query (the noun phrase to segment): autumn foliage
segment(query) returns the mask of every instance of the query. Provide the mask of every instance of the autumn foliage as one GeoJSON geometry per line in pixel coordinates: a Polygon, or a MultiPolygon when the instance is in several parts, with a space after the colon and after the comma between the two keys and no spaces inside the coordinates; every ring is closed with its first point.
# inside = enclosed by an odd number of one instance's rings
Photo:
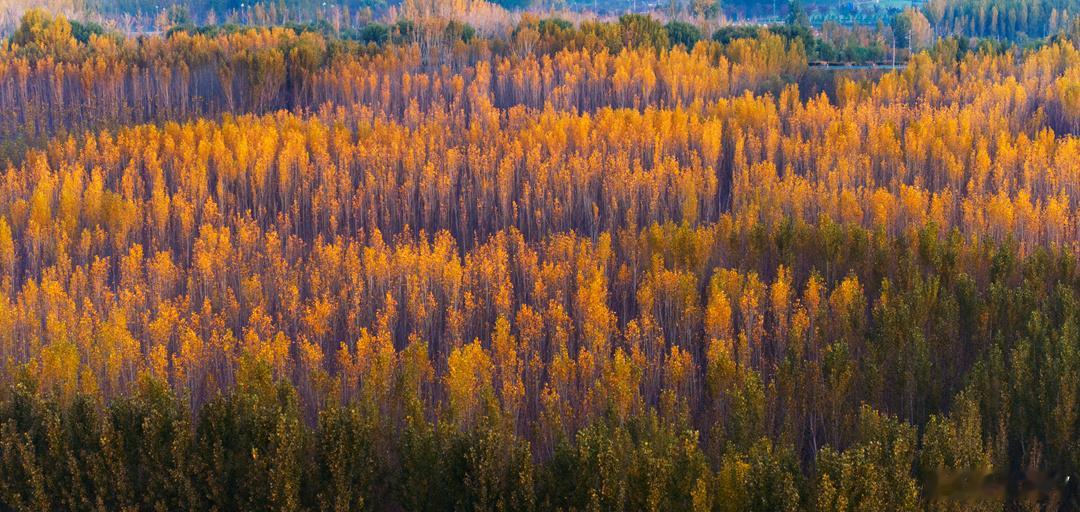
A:
{"type": "Polygon", "coordinates": [[[0,506],[9,509],[826,510],[989,510],[1015,506],[1076,507],[1080,437],[1080,265],[1080,47],[1065,38],[1029,50],[963,51],[951,39],[874,79],[837,78],[827,94],[804,94],[795,82],[808,65],[801,46],[774,35],[673,47],[641,42],[627,24],[559,31],[526,18],[511,35],[462,39],[419,35],[381,47],[356,45],[282,28],[73,42],[61,27],[0,49],[0,127],[11,154],[0,174],[0,506]]]}

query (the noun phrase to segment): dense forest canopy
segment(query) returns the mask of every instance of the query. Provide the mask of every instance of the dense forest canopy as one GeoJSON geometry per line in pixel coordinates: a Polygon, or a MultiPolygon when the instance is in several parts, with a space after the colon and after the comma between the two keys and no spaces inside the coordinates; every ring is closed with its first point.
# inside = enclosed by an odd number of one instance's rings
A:
{"type": "Polygon", "coordinates": [[[78,18],[40,9],[23,12],[0,48],[0,510],[912,510],[1074,510],[1080,502],[1080,10],[1059,0],[945,0],[900,6],[874,26],[820,23],[820,3],[785,4],[783,19],[766,25],[729,24],[693,7],[600,17],[566,11],[515,11],[477,0],[340,5],[339,16],[294,17],[302,3],[258,4],[242,16],[207,2],[222,18],[207,25],[202,3],[161,10],[153,32],[126,32],[114,18],[78,18]]]}

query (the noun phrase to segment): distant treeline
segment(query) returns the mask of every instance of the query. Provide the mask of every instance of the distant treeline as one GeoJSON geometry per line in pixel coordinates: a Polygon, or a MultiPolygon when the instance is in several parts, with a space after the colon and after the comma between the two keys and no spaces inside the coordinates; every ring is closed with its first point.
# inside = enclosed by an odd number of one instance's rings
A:
{"type": "Polygon", "coordinates": [[[205,21],[206,17],[212,13],[220,19],[232,12],[241,12],[257,8],[267,11],[272,10],[281,14],[292,13],[296,16],[311,17],[329,6],[356,11],[367,9],[381,11],[392,5],[399,4],[401,0],[336,0],[332,2],[317,0],[202,0],[187,1],[167,0],[87,0],[87,7],[93,11],[109,16],[148,14],[152,16],[164,11],[178,17],[188,17],[192,20],[205,21]]]}
{"type": "Polygon", "coordinates": [[[929,0],[922,8],[939,35],[955,35],[969,37],[989,37],[1013,40],[1044,37],[1072,30],[1075,22],[1080,19],[1080,0],[929,0]]]}

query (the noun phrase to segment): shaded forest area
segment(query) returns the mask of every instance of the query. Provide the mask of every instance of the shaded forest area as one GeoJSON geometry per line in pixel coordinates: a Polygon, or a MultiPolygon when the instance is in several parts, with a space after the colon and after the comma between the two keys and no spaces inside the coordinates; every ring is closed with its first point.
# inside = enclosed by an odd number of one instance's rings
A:
{"type": "Polygon", "coordinates": [[[83,32],[65,19],[33,10],[0,53],[0,131],[5,160],[0,188],[0,510],[1066,510],[1080,507],[1080,212],[1080,23],[1026,47],[933,34],[934,42],[879,78],[838,75],[817,94],[799,90],[810,60],[802,36],[766,28],[687,38],[686,28],[643,16],[580,23],[524,15],[504,35],[488,36],[459,21],[429,17],[387,23],[372,39],[335,37],[293,26],[182,29],[142,38],[83,32]]]}

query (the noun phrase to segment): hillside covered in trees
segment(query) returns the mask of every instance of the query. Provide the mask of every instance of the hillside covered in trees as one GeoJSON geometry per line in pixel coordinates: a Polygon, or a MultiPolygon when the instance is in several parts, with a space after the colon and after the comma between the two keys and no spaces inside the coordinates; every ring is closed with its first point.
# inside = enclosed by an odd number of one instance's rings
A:
{"type": "Polygon", "coordinates": [[[809,30],[796,18],[775,27],[723,27],[637,15],[573,21],[463,1],[458,15],[421,9],[345,27],[310,24],[175,26],[157,34],[126,35],[39,10],[28,11],[0,50],[0,510],[472,510],[915,511],[1074,510],[1080,505],[1080,28],[1069,1],[1008,1],[984,22],[966,0],[944,0],[903,14],[929,23],[924,44],[905,44],[899,69],[813,74],[809,66],[828,48],[870,47],[873,32],[809,30]],[[500,22],[478,28],[475,16],[500,22]]]}

